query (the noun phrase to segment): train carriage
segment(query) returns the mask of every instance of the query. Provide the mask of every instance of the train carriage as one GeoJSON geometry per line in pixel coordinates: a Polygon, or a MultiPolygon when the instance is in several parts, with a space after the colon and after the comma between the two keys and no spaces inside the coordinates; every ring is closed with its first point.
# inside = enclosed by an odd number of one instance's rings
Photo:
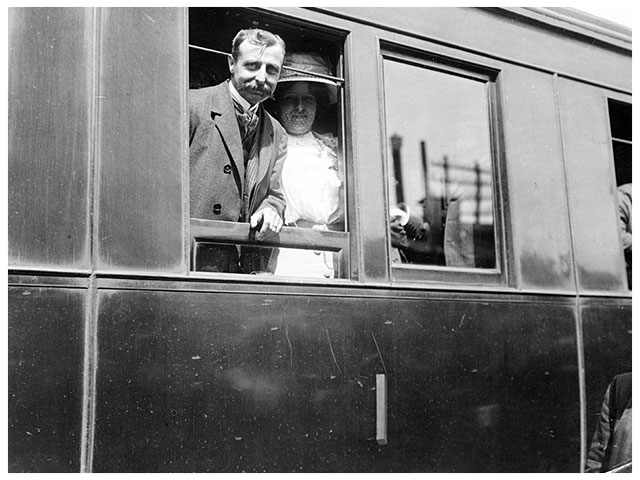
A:
{"type": "Polygon", "coordinates": [[[617,187],[631,182],[631,31],[574,10],[549,8],[15,8],[9,9],[8,318],[8,471],[14,472],[582,472],[605,388],[614,375],[631,370],[631,276],[626,267],[619,225],[617,187]],[[218,83],[228,78],[227,54],[238,29],[260,27],[282,35],[289,51],[316,51],[329,58],[339,98],[320,115],[317,127],[335,137],[343,187],[344,222],[336,229],[320,230],[288,225],[274,241],[256,242],[247,224],[196,218],[190,214],[188,90],[218,83]],[[205,244],[251,245],[257,248],[311,250],[335,260],[331,273],[317,278],[301,268],[298,275],[216,273],[197,269],[197,251],[205,244]],[[396,256],[390,233],[390,212],[400,210],[433,233],[413,255],[396,256]]]}

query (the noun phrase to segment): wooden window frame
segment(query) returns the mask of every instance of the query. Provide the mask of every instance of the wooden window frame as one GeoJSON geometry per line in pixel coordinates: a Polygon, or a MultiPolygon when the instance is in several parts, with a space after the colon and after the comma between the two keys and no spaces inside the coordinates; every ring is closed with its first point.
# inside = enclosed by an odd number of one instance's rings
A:
{"type": "MultiPolygon", "coordinates": [[[[392,283],[400,283],[437,284],[483,286],[508,286],[507,259],[508,259],[505,216],[505,191],[503,178],[506,178],[506,174],[502,120],[500,105],[500,70],[433,51],[421,50],[381,40],[379,64],[381,79],[384,60],[390,60],[464,78],[480,81],[486,84],[492,172],[493,192],[493,208],[496,264],[495,268],[460,268],[431,265],[401,264],[390,264],[389,269],[392,283]]],[[[383,142],[385,178],[389,176],[388,141],[385,118],[381,124],[384,131],[383,142]]],[[[389,192],[385,191],[386,202],[389,207],[389,192]]],[[[390,238],[387,246],[390,248],[390,238]]],[[[385,190],[389,187],[385,183],[385,190]]]]}

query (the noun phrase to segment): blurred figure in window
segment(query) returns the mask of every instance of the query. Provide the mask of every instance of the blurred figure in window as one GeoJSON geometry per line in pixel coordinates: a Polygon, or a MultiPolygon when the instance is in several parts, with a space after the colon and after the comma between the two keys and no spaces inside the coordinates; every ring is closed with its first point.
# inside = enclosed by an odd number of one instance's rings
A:
{"type": "Polygon", "coordinates": [[[615,376],[605,393],[597,425],[587,457],[586,473],[603,473],[608,471],[631,472],[632,450],[632,374],[630,372],[615,376]]]}
{"type": "Polygon", "coordinates": [[[409,207],[405,203],[400,203],[390,210],[390,235],[392,248],[391,255],[391,259],[392,263],[425,263],[423,260],[425,256],[432,253],[433,248],[430,242],[430,233],[431,229],[428,222],[423,221],[414,215],[411,215],[409,207]]]}
{"type": "Polygon", "coordinates": [[[480,204],[481,200],[478,195],[479,183],[479,178],[478,182],[462,184],[454,182],[448,186],[448,197],[446,203],[444,221],[444,234],[443,245],[446,265],[450,267],[463,268],[496,268],[495,253],[494,227],[492,214],[487,212],[481,214],[480,204]]]}
{"type": "Polygon", "coordinates": [[[443,205],[439,221],[432,222],[409,212],[409,207],[402,203],[391,209],[390,216],[391,260],[394,263],[404,263],[424,265],[443,265],[456,268],[495,268],[495,248],[493,222],[491,215],[484,214],[484,219],[479,218],[479,199],[474,185],[465,185],[458,182],[447,183],[446,197],[441,199],[443,205]]]}
{"type": "Polygon", "coordinates": [[[618,207],[622,240],[626,265],[628,284],[630,290],[632,286],[632,183],[627,183],[618,187],[617,196],[618,194],[618,207]]]}
{"type": "Polygon", "coordinates": [[[472,195],[467,191],[460,188],[448,201],[446,212],[444,234],[444,248],[446,265],[452,267],[471,268],[475,267],[474,232],[474,228],[475,224],[465,219],[465,209],[471,202],[472,195]]]}
{"type": "MultiPolygon", "coordinates": [[[[288,134],[287,152],[282,171],[282,188],[286,202],[285,225],[320,230],[343,230],[344,224],[343,184],[337,151],[337,140],[332,134],[320,134],[312,130],[318,111],[337,101],[337,85],[332,81],[312,74],[331,75],[330,63],[324,56],[314,53],[292,53],[285,56],[284,67],[290,67],[310,73],[306,74],[284,69],[278,84],[276,96],[276,115],[288,134]]],[[[334,278],[334,253],[299,249],[279,249],[274,275],[334,278]]]]}

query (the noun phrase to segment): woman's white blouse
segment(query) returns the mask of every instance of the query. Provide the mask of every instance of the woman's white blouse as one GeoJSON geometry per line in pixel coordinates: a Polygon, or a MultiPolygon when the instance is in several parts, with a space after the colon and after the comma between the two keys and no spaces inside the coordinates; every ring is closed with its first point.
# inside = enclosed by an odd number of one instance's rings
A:
{"type": "Polygon", "coordinates": [[[331,148],[315,137],[312,132],[300,136],[288,135],[287,155],[283,165],[282,180],[282,187],[286,199],[285,222],[290,225],[294,225],[300,220],[320,225],[325,225],[336,221],[341,211],[341,187],[342,183],[339,176],[336,154],[331,148]]]}

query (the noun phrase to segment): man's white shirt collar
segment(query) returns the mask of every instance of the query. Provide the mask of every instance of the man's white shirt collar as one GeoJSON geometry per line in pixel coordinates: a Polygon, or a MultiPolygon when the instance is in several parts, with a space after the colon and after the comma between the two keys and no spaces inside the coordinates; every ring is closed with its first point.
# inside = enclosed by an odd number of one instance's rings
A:
{"type": "Polygon", "coordinates": [[[250,112],[255,113],[259,106],[259,102],[252,106],[246,99],[245,100],[242,96],[235,88],[231,80],[229,82],[229,87],[231,95],[242,107],[245,112],[250,112]]]}

